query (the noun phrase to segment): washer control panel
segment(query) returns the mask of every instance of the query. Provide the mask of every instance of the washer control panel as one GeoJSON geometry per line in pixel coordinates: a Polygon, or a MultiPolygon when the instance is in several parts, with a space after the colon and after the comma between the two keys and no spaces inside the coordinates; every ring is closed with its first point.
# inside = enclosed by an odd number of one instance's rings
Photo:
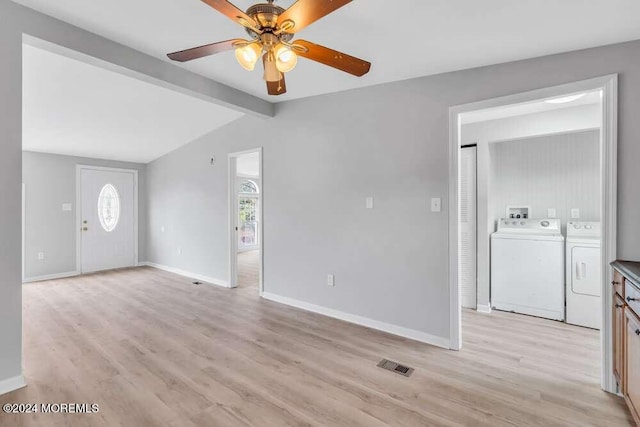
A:
{"type": "Polygon", "coordinates": [[[501,232],[527,233],[550,234],[561,234],[560,219],[550,219],[545,218],[541,219],[522,219],[502,218],[498,224],[498,231],[501,232]]]}

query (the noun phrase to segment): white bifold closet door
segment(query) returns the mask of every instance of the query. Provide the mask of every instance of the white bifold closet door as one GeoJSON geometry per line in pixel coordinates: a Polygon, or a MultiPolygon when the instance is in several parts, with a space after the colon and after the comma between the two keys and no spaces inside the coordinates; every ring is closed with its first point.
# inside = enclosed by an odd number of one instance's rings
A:
{"type": "Polygon", "coordinates": [[[477,309],[477,303],[477,205],[477,150],[475,146],[461,148],[460,173],[460,272],[459,278],[460,282],[461,301],[462,307],[477,309]]]}

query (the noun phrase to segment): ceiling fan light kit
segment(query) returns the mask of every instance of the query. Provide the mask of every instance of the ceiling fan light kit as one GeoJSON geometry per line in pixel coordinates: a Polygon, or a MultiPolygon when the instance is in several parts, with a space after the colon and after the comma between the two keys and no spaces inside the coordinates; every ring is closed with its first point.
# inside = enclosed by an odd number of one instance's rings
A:
{"type": "Polygon", "coordinates": [[[262,55],[264,70],[263,77],[267,84],[268,94],[273,95],[280,95],[286,92],[286,87],[284,74],[292,71],[296,66],[300,56],[360,77],[369,72],[371,63],[307,41],[301,40],[291,42],[297,32],[353,0],[298,0],[288,10],[275,5],[273,0],[251,6],[245,13],[226,0],[201,0],[245,28],[251,39],[233,39],[168,54],[169,59],[184,62],[234,49],[236,58],[242,68],[251,72],[262,55]]]}

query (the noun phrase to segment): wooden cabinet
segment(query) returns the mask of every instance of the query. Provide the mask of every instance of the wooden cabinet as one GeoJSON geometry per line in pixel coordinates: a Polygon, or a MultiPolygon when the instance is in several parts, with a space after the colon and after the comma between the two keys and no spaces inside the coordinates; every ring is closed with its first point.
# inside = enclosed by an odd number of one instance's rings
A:
{"type": "Polygon", "coordinates": [[[625,305],[621,295],[615,294],[613,304],[613,315],[612,324],[613,328],[612,332],[613,346],[613,360],[614,374],[619,385],[621,393],[624,391],[624,354],[625,318],[624,309],[625,305]]]}
{"type": "Polygon", "coordinates": [[[632,310],[628,309],[625,312],[625,349],[623,381],[624,387],[623,394],[636,423],[640,425],[640,328],[640,320],[632,310]]]}
{"type": "Polygon", "coordinates": [[[613,371],[619,386],[619,392],[623,395],[636,424],[640,426],[640,262],[617,261],[612,264],[614,270],[613,287],[612,326],[613,362],[613,371]]]}

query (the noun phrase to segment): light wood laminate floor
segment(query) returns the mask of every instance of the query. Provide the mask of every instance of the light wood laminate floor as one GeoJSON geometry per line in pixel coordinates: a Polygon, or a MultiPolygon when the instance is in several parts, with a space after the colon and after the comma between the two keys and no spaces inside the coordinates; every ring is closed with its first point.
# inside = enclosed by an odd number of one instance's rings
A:
{"type": "Polygon", "coordinates": [[[464,312],[464,349],[456,353],[260,299],[256,294],[206,285],[194,286],[189,279],[148,267],[24,285],[24,369],[28,387],[0,397],[0,404],[46,402],[98,403],[101,410],[96,414],[0,415],[0,426],[256,426],[321,425],[344,426],[427,426],[434,425],[501,426],[624,426],[632,423],[621,399],[599,390],[598,336],[597,332],[550,321],[504,313],[486,315],[464,312]],[[382,356],[416,368],[410,379],[375,367],[382,356]]]}
{"type": "Polygon", "coordinates": [[[257,294],[259,291],[259,261],[260,251],[258,250],[243,252],[238,253],[238,288],[252,288],[257,294]]]}

